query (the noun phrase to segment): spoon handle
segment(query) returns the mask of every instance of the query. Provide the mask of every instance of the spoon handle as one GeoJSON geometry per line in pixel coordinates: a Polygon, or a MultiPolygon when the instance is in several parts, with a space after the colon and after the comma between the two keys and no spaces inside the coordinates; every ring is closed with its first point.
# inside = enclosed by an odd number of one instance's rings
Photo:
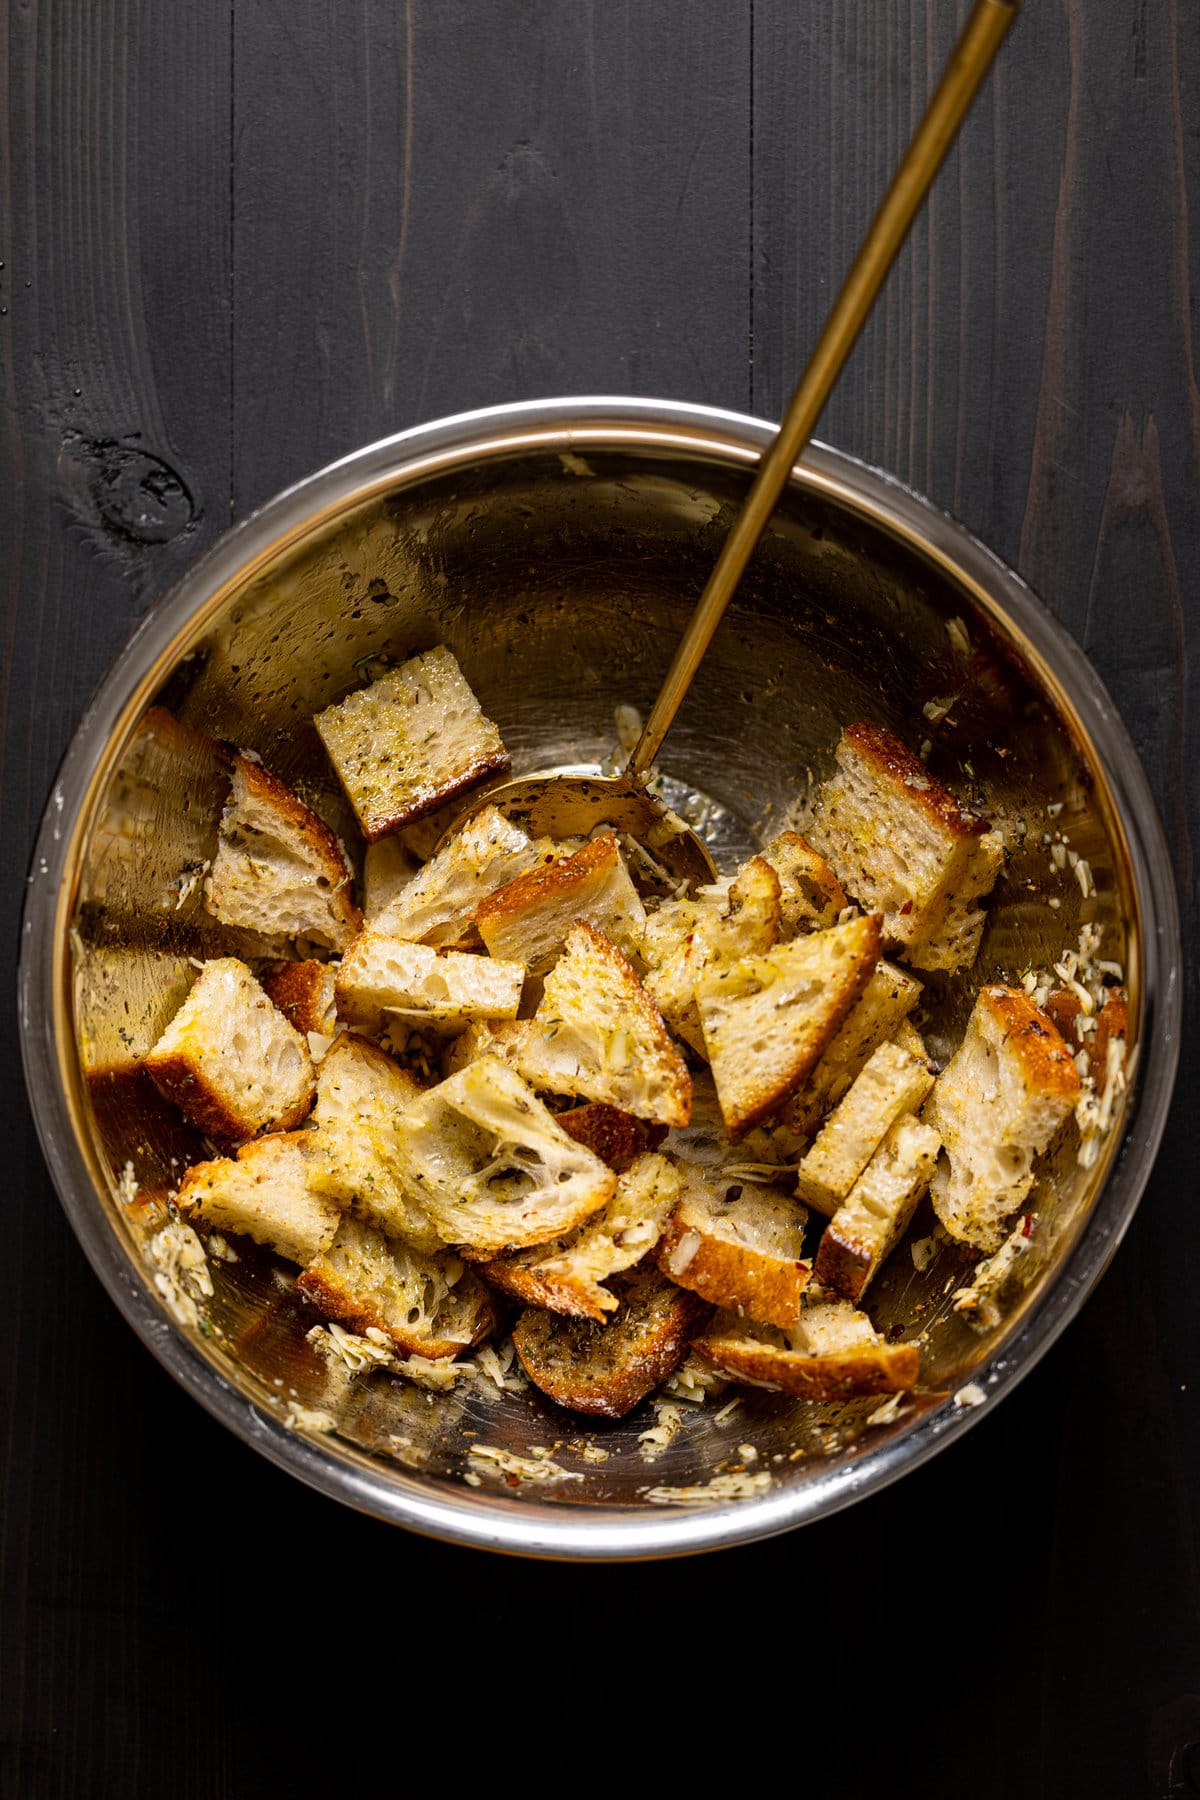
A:
{"type": "Polygon", "coordinates": [[[650,767],[726,610],[727,604],[831,393],[889,271],[1020,6],[1020,0],[978,0],[846,278],[774,440],[760,460],[755,478],[697,605],[627,768],[630,776],[639,777],[650,767]]]}

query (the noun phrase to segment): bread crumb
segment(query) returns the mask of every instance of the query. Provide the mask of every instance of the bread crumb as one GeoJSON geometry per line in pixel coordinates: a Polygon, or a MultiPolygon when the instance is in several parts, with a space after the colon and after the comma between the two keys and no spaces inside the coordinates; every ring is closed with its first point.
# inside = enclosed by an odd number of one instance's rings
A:
{"type": "Polygon", "coordinates": [[[955,1405],[961,1408],[981,1406],[985,1401],[986,1395],[983,1389],[974,1381],[965,1385],[956,1392],[953,1398],[955,1405]]]}
{"type": "Polygon", "coordinates": [[[325,1434],[333,1433],[336,1429],[336,1421],[327,1411],[320,1409],[312,1409],[293,1403],[284,1415],[284,1423],[289,1429],[310,1431],[325,1434]]]}

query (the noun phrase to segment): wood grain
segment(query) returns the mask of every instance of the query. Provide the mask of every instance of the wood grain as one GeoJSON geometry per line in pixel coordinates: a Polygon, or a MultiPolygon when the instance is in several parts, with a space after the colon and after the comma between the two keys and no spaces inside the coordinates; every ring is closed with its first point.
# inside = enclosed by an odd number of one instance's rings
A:
{"type": "Polygon", "coordinates": [[[319,0],[279,7],[257,0],[235,12],[237,160],[235,171],[235,496],[240,509],[330,458],[422,419],[538,395],[591,392],[663,394],[744,408],[748,405],[749,12],[712,0],[651,6],[474,5],[471,0],[409,0],[393,9],[366,2],[347,11],[353,28],[331,32],[329,8],[319,0]]]}
{"type": "MultiPolygon", "coordinates": [[[[0,1795],[217,1800],[446,1781],[465,1730],[464,1681],[482,1656],[502,1705],[537,1695],[539,1761],[562,1745],[578,1763],[580,1694],[613,1689],[672,1707],[672,1764],[717,1780],[720,1736],[645,1620],[669,1620],[671,1647],[709,1644],[736,1619],[738,1642],[775,1645],[782,1621],[819,1621],[820,1656],[785,1667],[804,1779],[813,1792],[1103,1800],[1200,1792],[1200,1661],[1197,1148],[1188,1104],[1200,1075],[1196,758],[1200,425],[1194,350],[1200,271],[1200,34],[1181,0],[1042,0],[1025,10],[822,423],[822,435],[929,493],[1017,565],[1086,648],[1112,692],[1161,803],[1185,916],[1188,1026],[1180,1094],[1140,1216],[1085,1313],[996,1416],[894,1489],[807,1532],[696,1563],[596,1570],[507,1562],[421,1542],[311,1495],[221,1430],[175,1388],[125,1327],[87,1267],[54,1199],[23,1099],[15,1041],[0,1037],[9,1125],[0,1305],[4,1406],[0,1795]],[[865,1665],[911,1697],[899,1714],[831,1703],[829,1674],[865,1665]],[[414,1619],[448,1678],[419,1685],[397,1651],[414,1619]],[[859,1608],[845,1608],[845,1570],[870,1567],[859,1608]]],[[[148,604],[230,516],[362,441],[459,408],[585,389],[669,395],[777,415],[956,29],[967,0],[659,0],[352,0],[0,1],[0,842],[0,895],[11,978],[25,860],[55,764],[95,682],[148,604]]]]}

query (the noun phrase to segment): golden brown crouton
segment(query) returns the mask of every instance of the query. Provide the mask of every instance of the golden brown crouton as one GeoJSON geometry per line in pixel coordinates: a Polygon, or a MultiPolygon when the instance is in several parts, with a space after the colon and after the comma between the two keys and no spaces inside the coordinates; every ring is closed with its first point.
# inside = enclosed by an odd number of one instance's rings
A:
{"type": "Polygon", "coordinates": [[[875,724],[859,722],[846,727],[837,748],[837,770],[821,793],[810,833],[849,894],[865,908],[883,913],[885,942],[902,948],[905,958],[919,968],[952,970],[972,964],[977,953],[985,916],[977,903],[990,892],[1003,861],[1003,841],[983,816],[962,805],[893,733],[875,724]]]}
{"type": "Polygon", "coordinates": [[[749,1327],[734,1314],[720,1314],[710,1329],[694,1339],[694,1349],[706,1363],[734,1380],[787,1393],[805,1400],[827,1402],[868,1395],[910,1391],[919,1379],[920,1355],[916,1344],[888,1344],[876,1333],[867,1318],[844,1301],[820,1301],[805,1307],[797,1324],[785,1333],[769,1326],[749,1327]]]}
{"type": "Polygon", "coordinates": [[[344,949],[362,923],[354,896],[352,867],[338,838],[284,783],[254,759],[235,754],[232,764],[232,790],[221,819],[218,850],[205,885],[205,904],[221,923],[262,933],[267,938],[307,938],[336,951],[344,949]]]}
{"type": "Polygon", "coordinates": [[[390,1015],[414,1022],[466,1023],[470,1019],[515,1019],[520,1002],[525,972],[522,965],[457,951],[441,950],[397,939],[367,927],[361,932],[344,955],[335,981],[339,1017],[367,1032],[379,1033],[390,1015]]]}
{"type": "Polygon", "coordinates": [[[617,1309],[619,1299],[607,1284],[616,1275],[640,1262],[656,1246],[680,1188],[680,1174],[664,1157],[648,1154],[639,1157],[618,1181],[616,1192],[606,1206],[569,1237],[499,1258],[484,1265],[481,1273],[499,1289],[526,1304],[570,1316],[602,1320],[617,1309]]]}
{"type": "Polygon", "coordinates": [[[524,963],[533,974],[544,974],[558,957],[573,923],[584,919],[624,948],[637,941],[645,921],[645,909],[631,880],[615,835],[608,832],[585,844],[572,855],[543,862],[510,880],[480,901],[476,911],[476,924],[490,955],[524,963]]]}
{"type": "Polygon", "coordinates": [[[781,883],[781,934],[785,941],[813,930],[826,929],[835,924],[848,903],[847,896],[824,858],[799,833],[785,830],[764,847],[761,856],[775,871],[781,883]]]}
{"type": "Polygon", "coordinates": [[[761,957],[750,957],[701,976],[695,987],[709,1058],[728,1133],[734,1139],[779,1109],[792,1091],[808,1077],[869,980],[878,957],[880,936],[879,916],[870,915],[800,938],[761,957]]]}
{"type": "Polygon", "coordinates": [[[846,1197],[894,1122],[903,1114],[914,1111],[926,1100],[934,1081],[925,1063],[889,1041],[876,1049],[827,1120],[800,1165],[796,1191],[801,1200],[831,1218],[846,1197]]]}
{"type": "Polygon", "coordinates": [[[782,1190],[747,1182],[732,1182],[694,1165],[681,1165],[684,1188],[655,1252],[660,1268],[671,1279],[718,1306],[780,1326],[793,1324],[800,1313],[801,1297],[811,1272],[811,1264],[801,1258],[808,1214],[782,1190]]]}
{"type": "Polygon", "coordinates": [[[608,1203],[616,1188],[617,1176],[587,1149],[571,1140],[515,1070],[493,1057],[484,1057],[424,1094],[407,1109],[398,1122],[401,1161],[407,1183],[445,1241],[480,1259],[563,1236],[608,1203]]]}
{"type": "Polygon", "coordinates": [[[495,725],[485,716],[449,648],[439,646],[400,665],[376,681],[316,715],[314,722],[357,817],[368,843],[435,810],[488,775],[508,770],[509,760],[495,725]]]}
{"type": "Polygon", "coordinates": [[[189,995],[146,1059],[146,1067],[157,1086],[199,1130],[226,1144],[246,1140],[269,1127],[285,1132],[304,1120],[315,1092],[312,1060],[306,1042],[271,1001],[245,965],[232,957],[207,962],[189,995]]]}
{"type": "Polygon", "coordinates": [[[242,1146],[234,1159],[221,1158],[191,1166],[185,1173],[176,1199],[180,1214],[190,1222],[246,1235],[299,1265],[308,1263],[332,1242],[343,1213],[336,1203],[311,1191],[306,1180],[306,1164],[311,1138],[307,1131],[266,1135],[242,1146]]]}
{"type": "Polygon", "coordinates": [[[847,1300],[858,1303],[874,1275],[906,1230],[918,1202],[928,1187],[941,1143],[934,1128],[907,1115],[895,1120],[831,1220],[821,1240],[813,1270],[819,1283],[847,1300]]]}
{"type": "Polygon", "coordinates": [[[711,1311],[699,1297],[668,1282],[650,1261],[616,1280],[619,1308],[604,1324],[582,1319],[564,1319],[544,1310],[526,1310],[514,1326],[513,1341],[525,1372],[537,1387],[559,1404],[584,1413],[613,1418],[622,1417],[676,1369],[686,1356],[689,1342],[711,1311]]]}
{"type": "Polygon", "coordinates": [[[626,958],[604,934],[581,920],[569,932],[565,952],[547,978],[543,998],[513,1061],[529,1083],[554,1094],[583,1096],[668,1125],[684,1125],[690,1115],[691,1083],[687,1068],[673,1044],[660,1015],[626,958]]]}
{"type": "Polygon", "coordinates": [[[419,871],[370,916],[372,929],[390,936],[444,948],[479,946],[476,912],[487,898],[542,861],[542,851],[522,828],[507,818],[494,806],[486,806],[462,823],[419,871]]]}
{"type": "Polygon", "coordinates": [[[950,1235],[989,1253],[1000,1248],[1010,1219],[1033,1186],[1033,1163],[1079,1100],[1080,1080],[1074,1061],[1052,1021],[1020,990],[991,985],[980,992],[961,1045],[937,1082],[922,1115],[941,1135],[947,1156],[934,1173],[931,1190],[934,1207],[950,1235]]]}
{"type": "Polygon", "coordinates": [[[330,1245],[307,1265],[295,1285],[325,1315],[362,1334],[372,1329],[383,1332],[402,1355],[437,1360],[452,1358],[485,1338],[497,1323],[497,1310],[486,1286],[449,1251],[427,1256],[353,1219],[343,1218],[330,1245]]]}
{"type": "Polygon", "coordinates": [[[312,1032],[331,1036],[335,1020],[335,966],[312,959],[285,963],[263,978],[262,985],[269,998],[302,1036],[312,1032]]]}

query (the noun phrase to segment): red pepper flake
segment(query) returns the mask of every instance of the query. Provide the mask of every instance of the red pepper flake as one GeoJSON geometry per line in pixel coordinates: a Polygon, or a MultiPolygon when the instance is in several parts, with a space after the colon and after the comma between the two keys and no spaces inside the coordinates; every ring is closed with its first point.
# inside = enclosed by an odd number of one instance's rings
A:
{"type": "Polygon", "coordinates": [[[1025,1216],[1022,1222],[1022,1237],[1027,1240],[1032,1237],[1034,1221],[1032,1213],[1025,1216]]]}
{"type": "Polygon", "coordinates": [[[908,916],[913,911],[913,901],[909,898],[900,909],[900,916],[908,916]]]}

